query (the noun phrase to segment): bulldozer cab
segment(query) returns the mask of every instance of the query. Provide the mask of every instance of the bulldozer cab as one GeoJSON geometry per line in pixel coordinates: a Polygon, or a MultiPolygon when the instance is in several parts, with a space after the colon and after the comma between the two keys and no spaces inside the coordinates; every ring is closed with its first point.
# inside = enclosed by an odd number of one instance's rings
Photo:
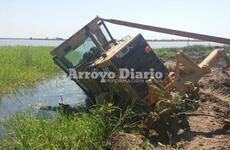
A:
{"type": "Polygon", "coordinates": [[[95,72],[97,73],[102,72],[107,73],[111,72],[115,74],[111,80],[102,80],[101,76],[94,78],[72,78],[83,90],[91,100],[96,100],[99,96],[105,97],[112,93],[112,99],[121,100],[132,100],[133,98],[142,99],[146,97],[148,93],[148,87],[145,81],[146,79],[151,77],[151,73],[146,76],[148,77],[137,81],[132,79],[131,78],[131,73],[138,72],[143,73],[148,72],[152,69],[155,72],[162,72],[161,81],[167,76],[167,71],[163,64],[156,55],[141,34],[134,37],[126,37],[120,40],[115,40],[112,36],[105,24],[98,16],[94,19],[76,33],[57,47],[51,52],[54,62],[68,74],[71,74],[71,69],[73,69],[77,72],[95,72]],[[132,71],[127,78],[123,78],[120,81],[120,69],[132,71]]]}

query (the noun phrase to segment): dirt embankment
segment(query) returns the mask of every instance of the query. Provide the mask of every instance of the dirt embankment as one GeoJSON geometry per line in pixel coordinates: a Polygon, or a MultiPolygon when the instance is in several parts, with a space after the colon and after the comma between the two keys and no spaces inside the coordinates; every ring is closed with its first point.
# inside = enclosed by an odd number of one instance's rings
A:
{"type": "MultiPolygon", "coordinates": [[[[193,150],[198,149],[210,150],[214,149],[221,150],[226,149],[226,150],[230,149],[230,68],[224,69],[220,66],[216,66],[211,73],[206,75],[199,81],[200,89],[199,107],[195,112],[196,115],[186,116],[186,115],[181,118],[183,125],[180,125],[176,136],[171,137],[170,142],[171,146],[164,146],[168,143],[159,144],[158,140],[150,138],[146,138],[143,134],[118,133],[110,139],[110,149],[172,149],[176,148],[183,149],[189,149],[193,150]]],[[[195,61],[199,63],[203,58],[195,58],[195,61]]]]}
{"type": "Polygon", "coordinates": [[[230,127],[229,129],[230,121],[229,123],[230,117],[230,84],[229,86],[230,80],[230,69],[224,70],[220,68],[215,68],[212,73],[205,75],[200,81],[200,92],[199,107],[196,112],[205,115],[195,116],[191,116],[187,118],[188,122],[188,126],[184,133],[181,137],[181,141],[179,141],[175,144],[180,145],[185,149],[226,149],[230,149],[230,127]]]}

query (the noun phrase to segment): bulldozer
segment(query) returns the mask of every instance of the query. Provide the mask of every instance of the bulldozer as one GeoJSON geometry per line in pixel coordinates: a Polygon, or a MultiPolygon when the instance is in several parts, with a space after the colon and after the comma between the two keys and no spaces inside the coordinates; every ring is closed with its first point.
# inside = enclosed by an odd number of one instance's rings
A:
{"type": "Polygon", "coordinates": [[[181,51],[176,54],[176,65],[173,70],[168,68],[164,64],[141,34],[139,34],[134,37],[127,36],[119,40],[114,39],[107,27],[105,23],[111,23],[124,26],[146,30],[174,35],[225,44],[230,44],[230,39],[206,35],[169,29],[112,19],[107,19],[96,17],[81,29],[53,50],[51,54],[55,63],[70,76],[73,81],[83,90],[93,104],[99,98],[106,98],[113,93],[111,99],[116,103],[123,105],[125,105],[133,99],[136,99],[151,107],[153,107],[160,99],[164,98],[170,100],[174,97],[174,93],[179,93],[181,96],[188,95],[195,97],[197,95],[199,88],[197,84],[200,78],[211,71],[211,67],[216,63],[219,58],[224,58],[229,65],[229,61],[223,48],[214,49],[200,64],[197,64],[193,61],[181,51]],[[121,73],[123,76],[121,79],[121,73]]]}

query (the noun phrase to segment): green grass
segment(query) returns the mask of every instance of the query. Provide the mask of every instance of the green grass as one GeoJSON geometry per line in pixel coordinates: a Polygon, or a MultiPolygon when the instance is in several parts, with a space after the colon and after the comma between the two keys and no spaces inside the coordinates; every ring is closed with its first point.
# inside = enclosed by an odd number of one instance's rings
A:
{"type": "Polygon", "coordinates": [[[101,105],[98,105],[89,112],[80,111],[72,116],[61,115],[56,114],[48,118],[44,115],[40,115],[36,116],[31,114],[25,113],[18,113],[10,118],[4,120],[3,123],[6,130],[5,136],[2,140],[0,136],[0,148],[3,149],[85,149],[100,149],[105,148],[106,140],[111,134],[115,132],[121,128],[125,120],[130,116],[133,108],[129,107],[122,112],[120,108],[116,107],[109,103],[101,105]]]}
{"type": "Polygon", "coordinates": [[[230,45],[225,45],[224,48],[229,54],[230,52],[230,45]]]}
{"type": "MultiPolygon", "coordinates": [[[[169,57],[174,57],[176,56],[176,52],[180,51],[178,50],[183,50],[183,52],[191,56],[205,56],[209,54],[214,48],[215,50],[215,47],[211,46],[195,45],[192,46],[179,48],[158,48],[154,49],[154,53],[155,51],[157,55],[158,53],[158,56],[169,57]]],[[[224,46],[224,48],[226,51],[226,52],[230,53],[230,47],[229,45],[225,45],[227,46],[224,46]]]]}
{"type": "Polygon", "coordinates": [[[155,49],[154,50],[154,51],[157,55],[161,57],[161,56],[170,57],[175,57],[176,53],[176,49],[172,48],[157,48],[155,49]]]}
{"type": "Polygon", "coordinates": [[[51,55],[49,54],[53,47],[42,47],[22,46],[1,46],[0,49],[0,84],[0,94],[5,93],[5,92],[14,90],[20,87],[32,86],[35,83],[40,80],[46,79],[55,75],[59,73],[61,73],[60,72],[57,66],[53,63],[51,55]]]}

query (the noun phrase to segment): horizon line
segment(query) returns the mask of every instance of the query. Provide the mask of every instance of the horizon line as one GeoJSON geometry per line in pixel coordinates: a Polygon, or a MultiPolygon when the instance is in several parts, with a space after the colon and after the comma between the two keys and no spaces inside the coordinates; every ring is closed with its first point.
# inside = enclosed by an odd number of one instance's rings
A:
{"type": "MultiPolygon", "coordinates": [[[[34,37],[26,38],[14,38],[10,37],[4,38],[6,37],[0,37],[0,40],[51,40],[60,41],[64,41],[68,39],[58,37],[56,38],[32,38],[34,37]]],[[[204,42],[206,41],[195,39],[146,39],[146,41],[151,42],[160,41],[164,42],[165,40],[165,42],[169,41],[173,41],[178,42],[176,41],[180,42],[179,41],[185,42],[192,41],[200,42],[204,42]]]]}

